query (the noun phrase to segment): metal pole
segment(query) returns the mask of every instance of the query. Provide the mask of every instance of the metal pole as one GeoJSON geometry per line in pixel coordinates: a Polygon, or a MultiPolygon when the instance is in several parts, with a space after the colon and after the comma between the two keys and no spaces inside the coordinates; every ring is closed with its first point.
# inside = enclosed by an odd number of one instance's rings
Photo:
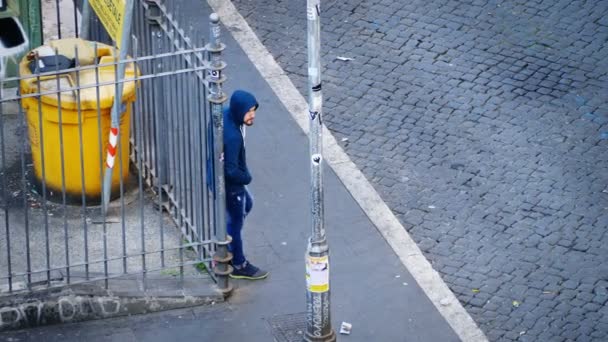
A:
{"type": "Polygon", "coordinates": [[[222,85],[225,81],[225,77],[222,72],[226,65],[221,59],[221,52],[225,49],[225,45],[220,41],[220,32],[219,17],[216,13],[212,13],[209,18],[210,20],[210,38],[206,48],[209,54],[209,67],[208,71],[209,91],[208,100],[210,104],[214,131],[214,156],[213,156],[215,187],[214,191],[215,195],[215,209],[216,225],[215,229],[216,251],[213,256],[214,264],[214,272],[217,277],[218,288],[227,296],[232,290],[228,275],[232,272],[232,267],[229,263],[233,257],[227,248],[231,238],[227,235],[226,226],[224,163],[223,155],[224,151],[223,144],[223,133],[224,129],[223,118],[223,104],[226,100],[226,96],[222,90],[222,85]]]}
{"type": "Polygon", "coordinates": [[[306,257],[307,305],[307,320],[306,331],[303,338],[304,341],[336,341],[336,335],[331,326],[330,311],[329,262],[329,248],[326,238],[324,223],[324,205],[322,177],[323,158],[322,151],[322,108],[321,77],[320,46],[320,0],[307,0],[308,35],[308,80],[310,125],[309,134],[311,178],[312,235],[308,241],[306,257]]]}
{"type": "Polygon", "coordinates": [[[90,31],[91,12],[91,8],[88,0],[83,0],[82,5],[82,11],[80,29],[80,34],[79,36],[83,39],[90,39],[90,34],[89,29],[90,31]]]}
{"type": "Polygon", "coordinates": [[[55,0],[56,16],[57,31],[58,39],[62,39],[61,28],[61,13],[60,9],[59,0],[55,0]]]}
{"type": "MultiPolygon", "coordinates": [[[[2,189],[2,195],[5,200],[7,199],[6,164],[6,150],[4,141],[4,118],[2,97],[3,87],[4,86],[3,65],[0,61],[0,153],[2,165],[1,183],[2,189]]],[[[11,253],[11,244],[9,222],[9,207],[8,203],[4,203],[4,218],[6,242],[7,272],[8,286],[9,292],[12,292],[13,288],[12,266],[11,253]]],[[[26,197],[25,192],[23,196],[26,197]]]]}
{"type": "MultiPolygon", "coordinates": [[[[134,0],[126,0],[124,22],[122,29],[121,42],[118,62],[118,68],[116,82],[116,90],[111,115],[111,130],[109,138],[110,142],[118,142],[119,138],[120,114],[124,82],[120,82],[124,77],[126,65],[120,62],[126,59],[130,41],[133,12],[133,7],[134,0]],[[112,131],[117,133],[113,135],[112,131]]],[[[102,195],[103,203],[102,207],[104,216],[106,215],[111,193],[111,183],[114,160],[114,155],[110,156],[110,150],[106,158],[106,168],[103,181],[103,190],[102,195]]],[[[116,144],[112,147],[116,148],[116,144]]]]}

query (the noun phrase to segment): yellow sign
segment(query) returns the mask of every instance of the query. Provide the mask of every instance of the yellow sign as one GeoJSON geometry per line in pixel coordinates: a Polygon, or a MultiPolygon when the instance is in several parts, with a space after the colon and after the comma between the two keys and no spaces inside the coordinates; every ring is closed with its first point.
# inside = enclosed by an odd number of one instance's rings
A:
{"type": "Polygon", "coordinates": [[[309,291],[315,293],[321,293],[329,291],[329,262],[327,256],[320,257],[316,257],[308,256],[306,262],[306,278],[307,286],[309,291]]]}
{"type": "Polygon", "coordinates": [[[125,0],[88,0],[91,7],[95,12],[108,33],[116,43],[117,47],[120,48],[121,39],[124,19],[124,15],[126,4],[125,0]]]}

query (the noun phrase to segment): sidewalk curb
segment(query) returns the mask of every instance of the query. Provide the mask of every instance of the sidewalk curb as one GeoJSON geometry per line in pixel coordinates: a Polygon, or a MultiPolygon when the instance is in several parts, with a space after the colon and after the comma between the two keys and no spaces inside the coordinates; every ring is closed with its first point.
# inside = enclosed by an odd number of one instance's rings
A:
{"type": "Polygon", "coordinates": [[[214,282],[207,277],[185,276],[182,284],[178,277],[153,275],[146,278],[145,285],[142,276],[137,275],[116,279],[110,279],[108,289],[105,288],[103,280],[83,284],[67,285],[63,288],[21,293],[16,293],[0,296],[0,332],[10,330],[20,329],[62,323],[71,323],[84,321],[142,314],[205,305],[211,305],[224,301],[224,295],[215,287],[208,284],[214,282]]]}
{"type": "MultiPolygon", "coordinates": [[[[330,131],[324,125],[323,134],[324,156],[338,177],[415,279],[436,308],[463,341],[486,342],[487,338],[425,257],[405,229],[365,177],[337,143],[330,131]]],[[[286,74],[277,63],[230,1],[218,0],[208,0],[209,4],[217,14],[238,43],[304,132],[308,134],[308,105],[286,74]]]]}

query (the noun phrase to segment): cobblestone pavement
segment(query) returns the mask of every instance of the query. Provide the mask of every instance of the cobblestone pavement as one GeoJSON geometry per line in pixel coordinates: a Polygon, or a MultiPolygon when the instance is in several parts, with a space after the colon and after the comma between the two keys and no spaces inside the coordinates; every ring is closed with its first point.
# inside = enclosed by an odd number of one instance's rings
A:
{"type": "MultiPolygon", "coordinates": [[[[505,1],[469,0],[335,0],[322,2],[325,121],[358,167],[364,172],[491,341],[608,341],[608,152],[608,1],[521,0],[505,1]],[[338,56],[354,58],[350,61],[338,60],[338,56]]],[[[254,0],[232,1],[301,92],[306,96],[306,1],[254,0]]]]}

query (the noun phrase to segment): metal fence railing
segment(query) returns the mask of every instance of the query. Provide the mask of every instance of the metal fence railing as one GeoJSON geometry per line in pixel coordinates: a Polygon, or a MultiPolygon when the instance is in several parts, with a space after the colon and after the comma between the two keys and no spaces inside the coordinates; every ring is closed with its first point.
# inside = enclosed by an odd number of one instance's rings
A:
{"type": "MultiPolygon", "coordinates": [[[[213,139],[221,135],[221,108],[225,99],[221,89],[223,63],[220,58],[223,47],[216,33],[203,48],[185,33],[164,5],[156,1],[138,0],[135,4],[130,57],[119,62],[116,47],[97,42],[65,39],[47,41],[20,63],[20,76],[2,80],[2,84],[19,83],[19,93],[0,93],[0,254],[0,292],[28,291],[96,280],[106,280],[129,274],[145,274],[175,268],[183,277],[186,266],[204,263],[207,269],[217,266],[214,276],[221,290],[229,291],[225,225],[221,220],[224,203],[215,188],[217,151],[213,149],[213,139]],[[112,179],[112,201],[106,213],[99,204],[107,149],[115,146],[116,158],[112,179]],[[108,113],[116,97],[122,101],[119,132],[113,145],[108,113]],[[125,79],[118,79],[116,70],[121,62],[126,65],[125,79]],[[123,84],[123,94],[116,94],[116,85],[123,84]]],[[[108,41],[103,29],[93,17],[88,36],[97,41],[108,41]]],[[[210,32],[219,32],[218,22],[210,21],[210,32]]]]}

